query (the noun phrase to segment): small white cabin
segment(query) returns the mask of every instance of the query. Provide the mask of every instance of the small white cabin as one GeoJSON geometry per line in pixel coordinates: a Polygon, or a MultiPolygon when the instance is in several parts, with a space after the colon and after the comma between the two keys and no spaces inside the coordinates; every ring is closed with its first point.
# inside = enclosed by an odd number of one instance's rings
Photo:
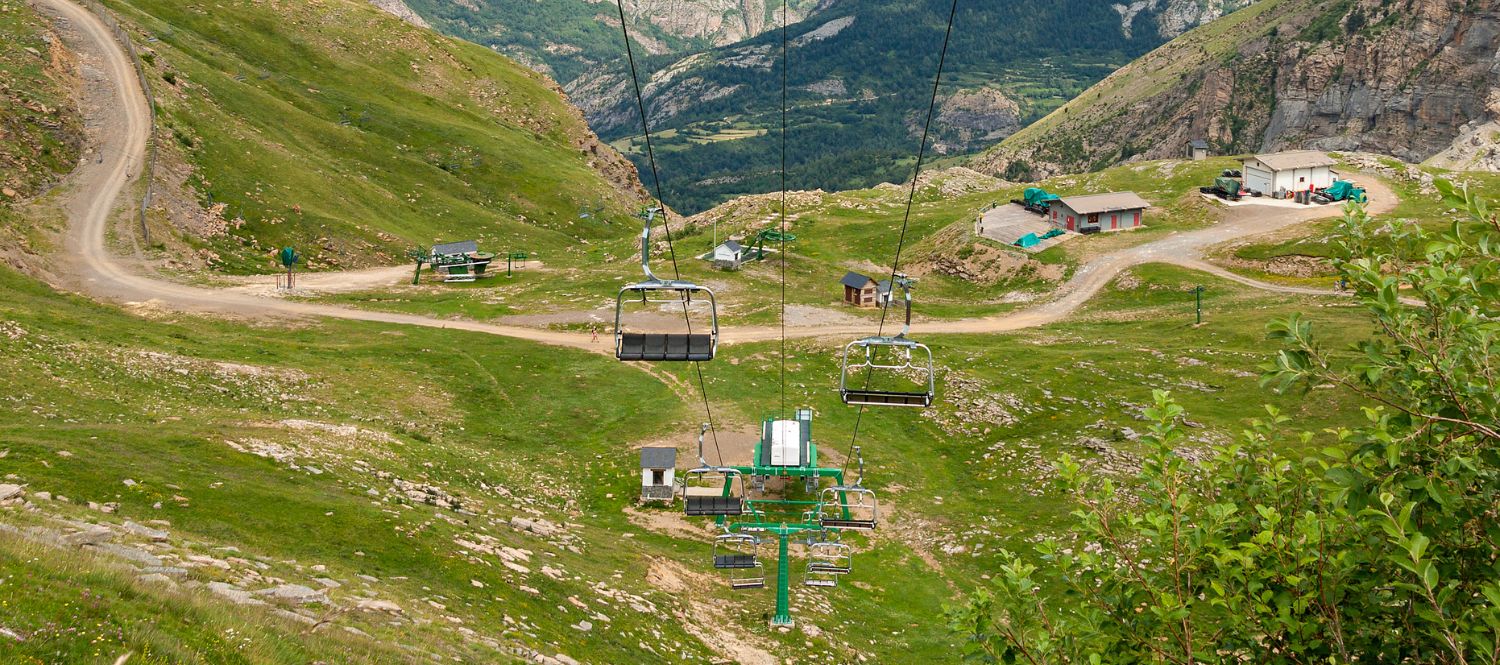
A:
{"type": "Polygon", "coordinates": [[[674,495],[673,488],[677,453],[676,448],[656,447],[648,447],[641,450],[640,462],[642,478],[641,500],[672,502],[674,495]]]}
{"type": "Polygon", "coordinates": [[[738,269],[747,257],[748,252],[741,244],[733,240],[728,240],[715,248],[710,259],[714,266],[723,269],[731,270],[738,269]]]}

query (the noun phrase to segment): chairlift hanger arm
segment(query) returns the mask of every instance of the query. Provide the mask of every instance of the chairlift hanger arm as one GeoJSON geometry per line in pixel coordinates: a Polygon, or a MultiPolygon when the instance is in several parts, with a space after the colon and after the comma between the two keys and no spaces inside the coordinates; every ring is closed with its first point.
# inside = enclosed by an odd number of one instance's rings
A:
{"type": "Polygon", "coordinates": [[[651,229],[656,215],[663,210],[658,207],[652,207],[645,210],[643,228],[640,238],[641,252],[641,266],[646,278],[647,282],[659,283],[664,281],[654,275],[649,265],[651,229]]]}

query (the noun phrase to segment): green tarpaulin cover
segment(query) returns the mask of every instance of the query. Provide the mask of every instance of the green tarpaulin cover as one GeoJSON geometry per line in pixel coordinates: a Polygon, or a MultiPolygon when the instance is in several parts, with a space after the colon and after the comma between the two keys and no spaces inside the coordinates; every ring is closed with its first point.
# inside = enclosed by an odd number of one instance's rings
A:
{"type": "Polygon", "coordinates": [[[1352,182],[1340,180],[1335,182],[1329,187],[1322,192],[1334,201],[1353,200],[1357,202],[1364,202],[1366,198],[1365,190],[1356,187],[1352,182]]]}
{"type": "Polygon", "coordinates": [[[1030,187],[1024,190],[1023,199],[1027,204],[1033,204],[1048,203],[1060,199],[1057,195],[1048,193],[1046,190],[1036,187],[1030,187]]]}
{"type": "Polygon", "coordinates": [[[1032,247],[1039,244],[1041,241],[1035,233],[1028,233],[1015,241],[1014,245],[1019,247],[1026,248],[1032,247]]]}

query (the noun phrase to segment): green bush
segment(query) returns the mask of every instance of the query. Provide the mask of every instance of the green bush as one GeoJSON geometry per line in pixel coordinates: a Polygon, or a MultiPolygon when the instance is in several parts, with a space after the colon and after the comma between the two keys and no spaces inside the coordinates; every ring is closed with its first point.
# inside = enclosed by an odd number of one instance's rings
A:
{"type": "Polygon", "coordinates": [[[1286,346],[1265,369],[1265,382],[1281,390],[1322,385],[1348,391],[1368,400],[1364,426],[1328,432],[1334,443],[1307,460],[1276,453],[1287,436],[1310,442],[1312,433],[1289,434],[1293,424],[1273,409],[1205,463],[1194,466],[1181,455],[1183,410],[1167,393],[1157,392],[1140,485],[1125,489],[1092,477],[1066,456],[1058,464],[1062,486],[1078,503],[1072,537],[1043,540],[1034,556],[1007,553],[991,585],[948,612],[954,630],[968,637],[966,656],[984,662],[1070,663],[1215,662],[1302,663],[1500,663],[1500,530],[1494,517],[1500,494],[1500,396],[1496,342],[1500,337],[1500,217],[1465,195],[1471,219],[1439,236],[1414,225],[1379,224],[1351,206],[1338,233],[1346,258],[1337,264],[1382,333],[1355,346],[1354,361],[1341,362],[1321,347],[1308,321],[1296,316],[1270,324],[1270,337],[1286,346]]]}

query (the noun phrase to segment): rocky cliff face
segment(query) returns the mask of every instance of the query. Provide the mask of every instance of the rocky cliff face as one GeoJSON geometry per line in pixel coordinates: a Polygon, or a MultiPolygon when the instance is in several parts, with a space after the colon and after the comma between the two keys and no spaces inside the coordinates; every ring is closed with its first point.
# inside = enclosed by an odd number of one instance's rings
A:
{"type": "MultiPolygon", "coordinates": [[[[626,15],[634,22],[648,22],[670,35],[690,40],[702,41],[714,46],[726,45],[756,36],[780,24],[781,1],[776,0],[625,0],[626,15]]],[[[789,13],[790,22],[801,21],[814,6],[805,3],[792,3],[789,13]]],[[[613,4],[613,0],[588,0],[603,4],[613,4]]]]}
{"type": "Polygon", "coordinates": [[[936,121],[941,142],[955,144],[960,149],[968,149],[983,142],[999,140],[1019,129],[1021,124],[1021,109],[1018,103],[993,86],[956,92],[942,102],[936,121]]]}
{"type": "Polygon", "coordinates": [[[1116,73],[1055,113],[979,158],[979,167],[995,172],[1046,174],[1095,168],[1131,158],[1158,158],[1180,154],[1188,140],[1204,137],[1220,154],[1299,147],[1382,152],[1416,163],[1448,150],[1461,140],[1453,160],[1488,164],[1482,144],[1493,144],[1493,133],[1479,129],[1496,119],[1500,106],[1490,93],[1500,82],[1500,0],[1473,0],[1463,5],[1445,0],[1268,0],[1172,42],[1116,73]]]}
{"type": "Polygon", "coordinates": [[[1209,22],[1249,4],[1255,0],[1134,0],[1128,3],[1115,3],[1110,6],[1121,16],[1121,32],[1127,38],[1140,29],[1152,29],[1163,38],[1172,39],[1197,26],[1209,22]],[[1138,24],[1148,22],[1145,26],[1138,24]]]}
{"type": "Polygon", "coordinates": [[[422,17],[405,4],[404,0],[369,0],[373,5],[417,27],[429,28],[430,26],[422,17]]]}

